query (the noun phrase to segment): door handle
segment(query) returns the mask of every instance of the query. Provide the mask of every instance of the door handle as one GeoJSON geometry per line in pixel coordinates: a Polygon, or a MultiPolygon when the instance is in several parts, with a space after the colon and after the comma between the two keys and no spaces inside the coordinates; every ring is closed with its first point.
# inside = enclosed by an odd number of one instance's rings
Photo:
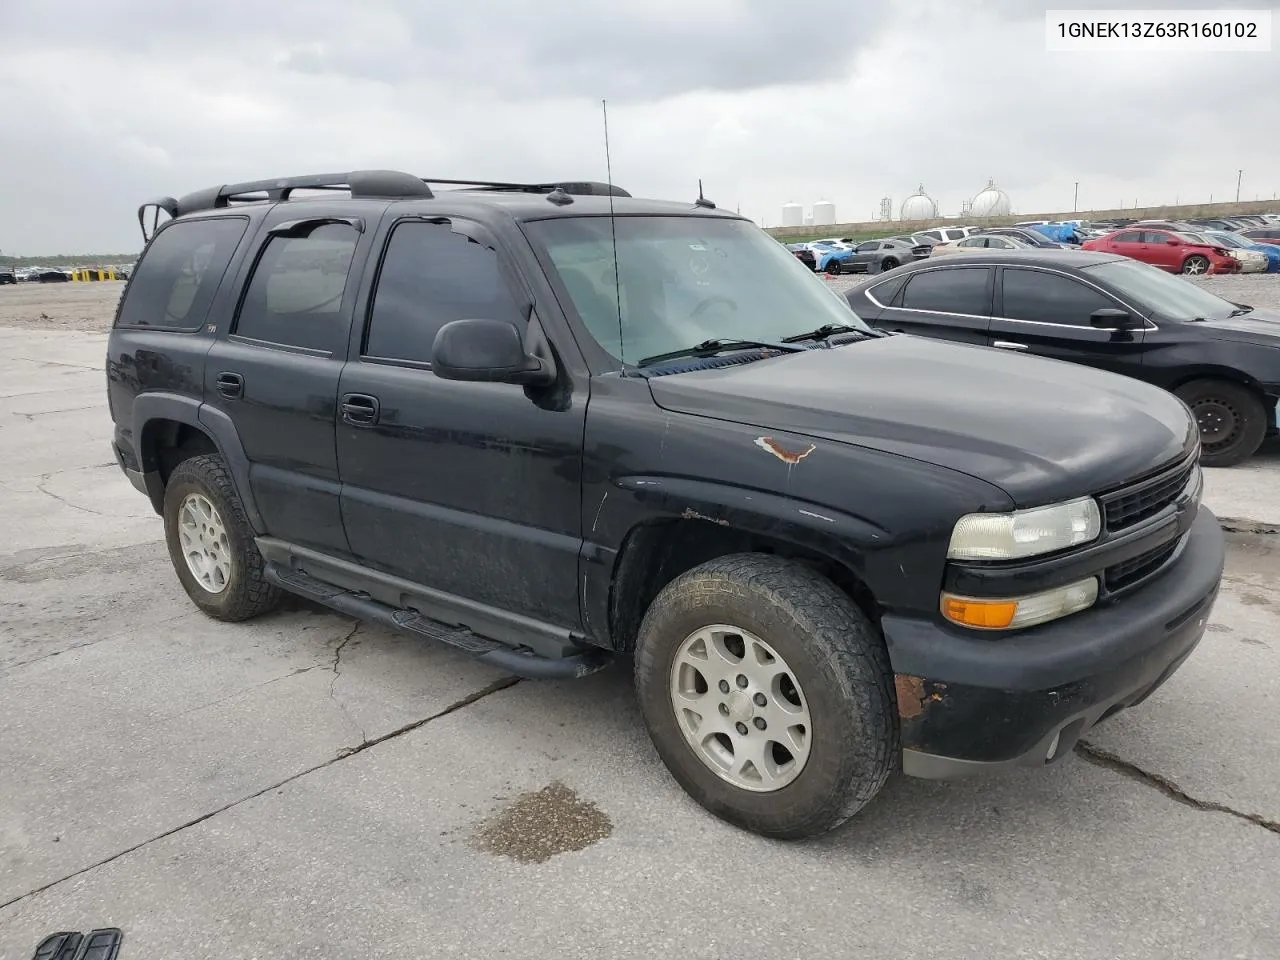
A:
{"type": "Polygon", "coordinates": [[[243,396],[244,382],[243,377],[239,374],[231,372],[222,372],[217,375],[216,386],[219,393],[229,399],[235,399],[243,396]]]}
{"type": "Polygon", "coordinates": [[[1026,351],[1029,349],[1027,345],[1015,342],[999,340],[994,340],[991,345],[996,348],[1017,351],[1026,351]]]}
{"type": "Polygon", "coordinates": [[[380,411],[379,401],[373,396],[362,394],[347,394],[342,397],[341,404],[342,417],[346,422],[359,425],[371,425],[377,422],[380,411]]]}

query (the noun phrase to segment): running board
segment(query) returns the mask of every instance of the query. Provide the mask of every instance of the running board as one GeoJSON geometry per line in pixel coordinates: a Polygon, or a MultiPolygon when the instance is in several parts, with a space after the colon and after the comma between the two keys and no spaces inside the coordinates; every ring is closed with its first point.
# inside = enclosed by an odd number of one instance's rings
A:
{"type": "Polygon", "coordinates": [[[592,647],[574,656],[551,658],[518,650],[474,633],[465,627],[451,626],[429,618],[414,610],[396,608],[373,599],[367,594],[341,588],[296,569],[287,569],[276,563],[267,563],[264,572],[265,578],[288,592],[302,596],[358,619],[376,623],[393,630],[445,644],[481,662],[529,679],[569,679],[583,677],[603,669],[612,659],[606,651],[592,647]]]}

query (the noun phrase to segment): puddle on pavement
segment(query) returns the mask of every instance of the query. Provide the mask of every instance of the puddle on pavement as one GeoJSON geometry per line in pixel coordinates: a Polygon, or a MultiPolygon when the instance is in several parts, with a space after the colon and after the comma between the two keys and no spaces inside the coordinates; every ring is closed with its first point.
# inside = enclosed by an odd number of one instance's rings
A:
{"type": "Polygon", "coordinates": [[[613,828],[610,818],[593,803],[583,799],[565,785],[557,781],[538,791],[524,794],[482,824],[472,839],[478,849],[526,863],[541,863],[558,854],[581,850],[609,836],[613,828]]]}

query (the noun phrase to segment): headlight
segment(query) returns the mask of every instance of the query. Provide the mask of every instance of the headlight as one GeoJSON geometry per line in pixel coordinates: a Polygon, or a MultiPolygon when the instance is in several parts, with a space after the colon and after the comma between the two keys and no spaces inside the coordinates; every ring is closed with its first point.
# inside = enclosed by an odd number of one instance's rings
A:
{"type": "Polygon", "coordinates": [[[956,560],[1013,560],[1049,553],[1090,542],[1098,537],[1101,529],[1101,516],[1096,502],[1090,497],[1059,504],[1005,513],[982,513],[966,515],[959,520],[953,530],[947,556],[956,560]]]}

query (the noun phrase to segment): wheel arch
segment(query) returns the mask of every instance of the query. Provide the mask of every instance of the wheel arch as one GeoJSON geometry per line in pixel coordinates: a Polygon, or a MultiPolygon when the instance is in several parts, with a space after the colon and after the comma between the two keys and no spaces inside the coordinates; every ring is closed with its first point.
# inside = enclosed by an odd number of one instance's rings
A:
{"type": "Polygon", "coordinates": [[[259,535],[266,532],[249,483],[249,464],[233,421],[227,414],[193,398],[177,394],[149,393],[136,397],[133,404],[134,435],[137,439],[137,453],[149,499],[158,514],[163,512],[164,489],[172,470],[185,459],[202,454],[218,454],[227,465],[251,526],[259,535]]]}

